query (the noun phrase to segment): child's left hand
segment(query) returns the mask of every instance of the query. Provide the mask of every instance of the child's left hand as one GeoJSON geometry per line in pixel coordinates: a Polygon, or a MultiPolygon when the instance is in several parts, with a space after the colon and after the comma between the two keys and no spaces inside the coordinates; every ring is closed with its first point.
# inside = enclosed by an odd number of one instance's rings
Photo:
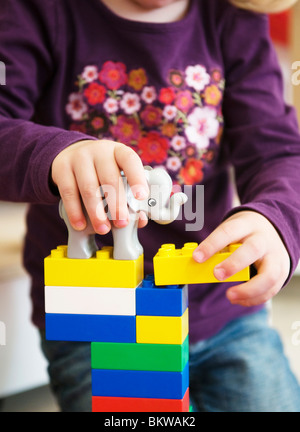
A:
{"type": "Polygon", "coordinates": [[[248,282],[229,288],[227,292],[227,297],[232,304],[238,304],[244,306],[252,306],[264,303],[270,299],[279,292],[289,275],[290,269],[290,259],[287,251],[277,231],[271,223],[262,215],[253,211],[240,211],[226,220],[207,237],[194,251],[194,259],[198,262],[203,262],[222,249],[232,243],[240,243],[242,244],[231,256],[215,267],[214,274],[217,279],[222,281],[233,275],[244,268],[253,264],[257,270],[257,274],[251,279],[248,282]]]}

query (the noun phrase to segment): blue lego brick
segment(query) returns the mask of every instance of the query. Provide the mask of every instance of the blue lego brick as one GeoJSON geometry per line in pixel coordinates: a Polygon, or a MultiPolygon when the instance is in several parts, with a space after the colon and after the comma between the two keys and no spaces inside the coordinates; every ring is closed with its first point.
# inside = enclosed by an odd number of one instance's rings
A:
{"type": "Polygon", "coordinates": [[[150,398],[173,399],[182,399],[189,385],[189,364],[188,361],[182,372],[143,371],[121,370],[114,370],[92,369],[92,395],[97,396],[150,398]]]}
{"type": "Polygon", "coordinates": [[[91,315],[69,314],[64,314],[46,313],[46,339],[51,340],[99,342],[136,342],[136,317],[134,316],[91,315]]]}
{"type": "Polygon", "coordinates": [[[136,290],[136,315],[153,316],[182,316],[188,306],[188,285],[179,285],[157,286],[154,284],[154,275],[150,275],[145,278],[140,286],[136,290]]]}

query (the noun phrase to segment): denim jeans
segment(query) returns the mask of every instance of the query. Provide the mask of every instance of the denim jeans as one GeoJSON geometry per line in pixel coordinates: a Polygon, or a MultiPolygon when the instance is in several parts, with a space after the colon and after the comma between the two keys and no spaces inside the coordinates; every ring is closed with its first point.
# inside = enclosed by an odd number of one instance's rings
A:
{"type": "MultiPolygon", "coordinates": [[[[266,310],[261,311],[232,321],[219,333],[213,337],[190,346],[190,399],[194,411],[203,412],[300,412],[300,388],[289,367],[278,333],[268,326],[268,318],[266,310]]],[[[49,362],[49,373],[53,392],[56,397],[61,410],[65,412],[91,412],[91,374],[90,343],[64,342],[46,341],[42,332],[42,348],[49,362]]]]}
{"type": "Polygon", "coordinates": [[[206,412],[300,412],[300,388],[295,377],[290,369],[288,361],[284,354],[282,345],[278,332],[268,325],[268,312],[264,309],[259,312],[232,321],[216,336],[190,347],[190,382],[191,402],[195,411],[206,412]]]}

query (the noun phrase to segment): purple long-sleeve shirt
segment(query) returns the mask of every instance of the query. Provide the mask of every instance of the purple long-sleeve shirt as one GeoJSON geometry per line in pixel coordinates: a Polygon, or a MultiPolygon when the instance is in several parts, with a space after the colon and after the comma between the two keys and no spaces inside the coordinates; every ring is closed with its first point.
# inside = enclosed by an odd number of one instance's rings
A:
{"type": "MultiPolygon", "coordinates": [[[[298,195],[300,188],[300,143],[295,112],[283,102],[281,75],[268,33],[267,17],[238,10],[222,0],[192,0],[187,15],[181,21],[163,24],[140,23],[124,19],[114,14],[98,0],[0,0],[0,60],[6,64],[6,85],[0,85],[0,199],[30,203],[24,258],[25,266],[32,278],[33,320],[38,327],[44,327],[43,259],[54,247],[67,242],[67,229],[58,214],[58,195],[50,186],[49,177],[52,161],[59,152],[76,141],[92,137],[105,137],[125,143],[137,151],[144,164],[164,167],[170,173],[175,186],[192,185],[194,193],[198,184],[204,185],[204,228],[195,232],[186,230],[186,220],[179,220],[167,226],[160,226],[152,222],[138,234],[145,251],[145,272],[152,272],[152,258],[162,243],[174,243],[181,248],[186,241],[200,242],[230,213],[244,208],[258,211],[267,217],[278,230],[290,254],[292,274],[299,260],[300,205],[298,195]],[[241,206],[232,210],[232,191],[229,172],[231,164],[234,168],[241,206]]],[[[190,341],[194,342],[213,335],[232,319],[257,309],[231,305],[224,295],[228,284],[189,286],[190,322],[190,341]]],[[[111,235],[98,238],[100,244],[112,244],[111,235]]]]}

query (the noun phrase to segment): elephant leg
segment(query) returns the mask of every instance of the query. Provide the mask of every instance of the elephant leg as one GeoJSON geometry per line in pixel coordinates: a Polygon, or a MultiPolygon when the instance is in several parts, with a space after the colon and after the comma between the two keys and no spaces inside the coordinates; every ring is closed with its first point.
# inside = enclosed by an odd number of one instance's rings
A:
{"type": "Polygon", "coordinates": [[[86,213],[87,227],[82,231],[78,231],[74,230],[70,223],[62,202],[60,200],[59,209],[59,213],[61,217],[64,221],[67,227],[68,231],[68,249],[67,256],[70,258],[87,259],[93,256],[96,252],[98,248],[97,247],[95,239],[95,233],[91,225],[91,223],[86,213]]]}
{"type": "Polygon", "coordinates": [[[72,229],[69,230],[68,247],[68,258],[86,259],[91,258],[96,252],[98,248],[95,241],[95,234],[87,234],[83,231],[84,232],[78,232],[72,229]]]}
{"type": "Polygon", "coordinates": [[[136,246],[135,247],[139,256],[143,254],[143,248],[140,242],[139,243],[138,232],[138,224],[136,224],[136,225],[132,231],[132,244],[136,246]]]}
{"type": "Polygon", "coordinates": [[[113,255],[115,260],[136,260],[140,255],[140,249],[136,247],[136,243],[133,239],[135,238],[133,232],[137,230],[137,222],[134,218],[130,218],[129,222],[127,226],[123,228],[117,228],[112,225],[112,232],[114,244],[114,250],[113,255]]]}

